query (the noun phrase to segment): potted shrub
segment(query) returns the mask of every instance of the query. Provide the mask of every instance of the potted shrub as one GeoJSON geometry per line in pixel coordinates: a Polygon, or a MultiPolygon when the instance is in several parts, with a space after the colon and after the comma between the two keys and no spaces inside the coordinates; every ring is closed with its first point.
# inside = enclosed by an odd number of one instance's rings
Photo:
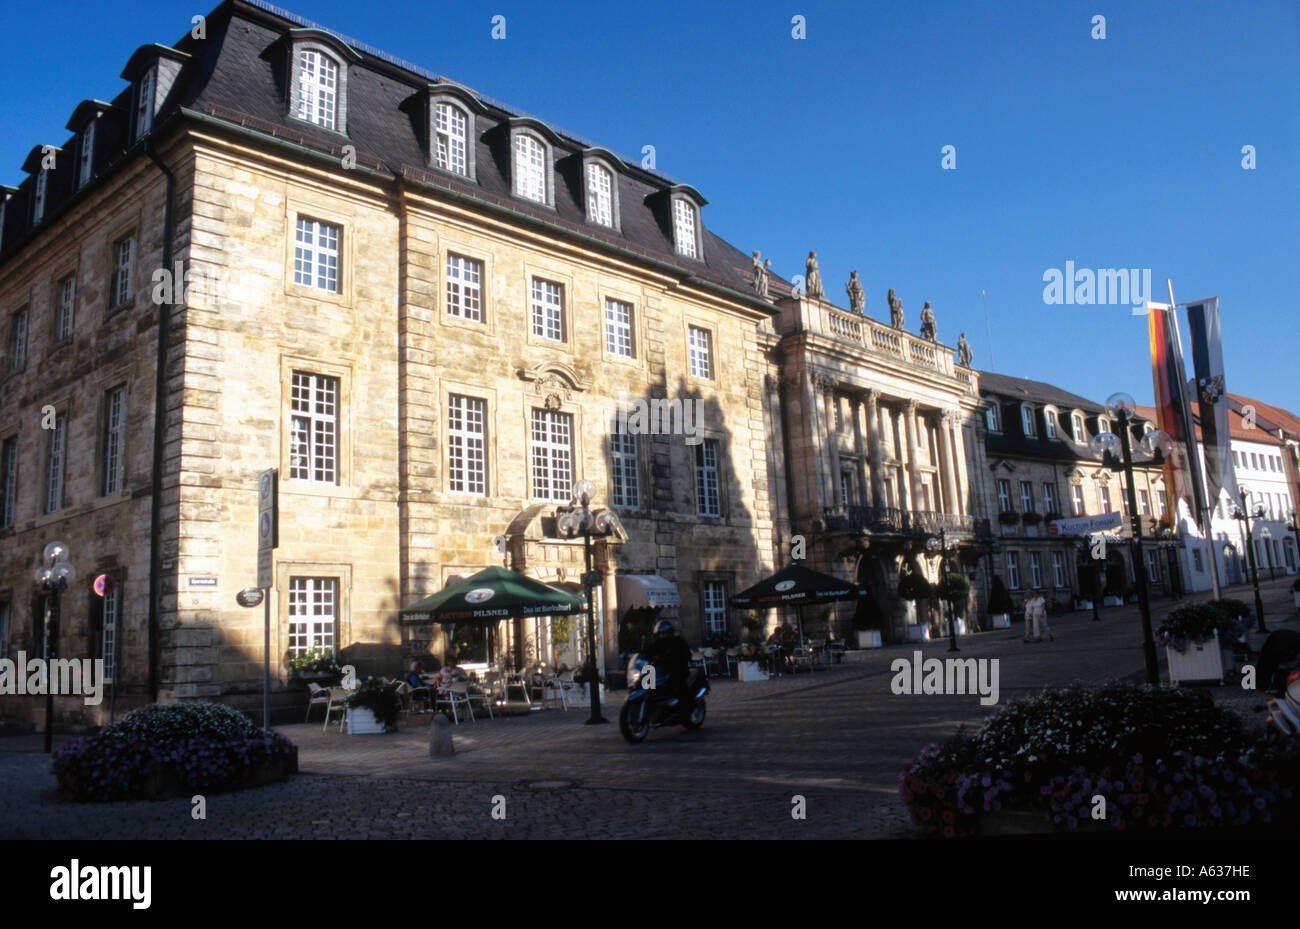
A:
{"type": "Polygon", "coordinates": [[[1166,649],[1171,684],[1191,680],[1223,680],[1224,672],[1222,653],[1219,644],[1219,628],[1225,624],[1225,612],[1214,603],[1197,603],[1176,608],[1167,615],[1156,631],[1156,643],[1166,649]]]}
{"type": "Polygon", "coordinates": [[[949,605],[949,621],[957,623],[957,630],[959,634],[967,634],[962,617],[965,612],[964,608],[970,591],[970,584],[966,576],[958,572],[949,572],[934,586],[939,599],[946,601],[949,605]]]}
{"type": "Polygon", "coordinates": [[[342,670],[335,657],[332,650],[314,647],[289,659],[289,666],[293,676],[300,680],[307,681],[327,682],[335,685],[341,677],[342,670]]]}
{"type": "Polygon", "coordinates": [[[1014,510],[1005,510],[998,513],[998,520],[1002,525],[1009,526],[1015,525],[1019,522],[1020,516],[1018,512],[1014,510]]]}
{"type": "Polygon", "coordinates": [[[990,615],[993,628],[1010,628],[1010,617],[1014,607],[1009,592],[999,576],[993,576],[988,605],[988,611],[990,615]]]}
{"type": "Polygon", "coordinates": [[[1036,525],[1042,522],[1044,517],[1038,513],[1033,511],[1027,511],[1021,516],[1026,525],[1036,525]]]}
{"type": "Polygon", "coordinates": [[[884,616],[873,596],[869,596],[858,601],[856,605],[853,617],[853,626],[855,630],[859,648],[869,649],[882,647],[882,628],[884,624],[884,616]]]}
{"type": "Polygon", "coordinates": [[[363,734],[384,733],[395,726],[401,706],[397,691],[401,682],[389,682],[369,677],[364,683],[346,698],[348,730],[350,734],[363,734]]]}
{"type": "MultiPolygon", "coordinates": [[[[916,565],[905,565],[900,574],[898,593],[903,600],[916,604],[933,596],[933,586],[916,565]]],[[[908,641],[924,641],[929,639],[928,624],[918,622],[908,627],[908,641]]]]}

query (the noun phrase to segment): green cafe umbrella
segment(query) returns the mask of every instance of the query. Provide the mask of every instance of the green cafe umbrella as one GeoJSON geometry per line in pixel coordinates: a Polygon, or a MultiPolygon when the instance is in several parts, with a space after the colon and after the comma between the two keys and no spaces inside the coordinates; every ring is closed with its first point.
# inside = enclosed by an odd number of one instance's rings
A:
{"type": "Polygon", "coordinates": [[[463,579],[424,599],[401,609],[401,622],[405,624],[430,623],[490,622],[521,617],[576,614],[585,609],[586,603],[583,597],[560,590],[504,568],[493,566],[463,579]]]}
{"type": "MultiPolygon", "coordinates": [[[[862,585],[812,570],[796,563],[792,563],[784,569],[730,598],[731,604],[739,608],[760,609],[782,606],[802,606],[808,603],[825,603],[869,597],[869,591],[862,585]]],[[[803,637],[802,626],[802,610],[799,614],[801,641],[803,637]]]]}

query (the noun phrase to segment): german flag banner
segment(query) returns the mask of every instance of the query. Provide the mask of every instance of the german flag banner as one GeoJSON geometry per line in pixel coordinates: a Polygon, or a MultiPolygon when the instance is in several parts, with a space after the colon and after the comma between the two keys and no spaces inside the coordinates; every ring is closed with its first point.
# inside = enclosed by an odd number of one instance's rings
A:
{"type": "Polygon", "coordinates": [[[1192,490],[1191,476],[1187,468],[1189,432],[1185,420],[1184,383],[1180,374],[1182,367],[1181,346],[1176,339],[1172,316],[1174,311],[1169,304],[1148,303],[1149,334],[1155,406],[1157,413],[1157,426],[1173,439],[1174,448],[1164,465],[1165,482],[1171,496],[1171,516],[1175,513],[1178,499],[1186,500],[1192,513],[1197,515],[1199,508],[1192,490]]]}

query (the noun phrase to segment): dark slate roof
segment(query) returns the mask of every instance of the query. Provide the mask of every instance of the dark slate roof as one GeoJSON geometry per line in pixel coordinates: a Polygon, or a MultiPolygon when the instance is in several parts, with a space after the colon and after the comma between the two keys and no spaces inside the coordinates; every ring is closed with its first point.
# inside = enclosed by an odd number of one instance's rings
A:
{"type": "MultiPolygon", "coordinates": [[[[431,83],[447,79],[335,33],[360,59],[348,69],[346,135],[325,130],[287,115],[288,57],[284,39],[292,29],[321,27],[258,0],[226,0],[206,19],[207,39],[195,40],[187,33],[175,46],[186,64],[154,121],[154,135],[170,120],[198,115],[285,140],[337,159],[346,143],[355,147],[358,165],[383,177],[397,177],[434,191],[448,191],[508,210],[537,223],[642,255],[683,273],[753,299],[751,257],[710,232],[701,217],[702,262],[675,254],[666,192],[682,183],[615,155],[621,230],[610,230],[587,222],[582,187],[582,153],[595,144],[541,121],[553,138],[555,192],[553,209],[511,195],[509,122],[525,115],[474,91],[485,112],[476,113],[475,181],[430,168],[426,146],[426,112],[418,97],[431,83]]],[[[138,71],[167,47],[146,44],[130,58],[138,71]]],[[[791,285],[772,274],[769,285],[774,296],[788,293],[791,285]]],[[[51,191],[50,216],[72,191],[51,191]]],[[[112,102],[125,113],[130,112],[129,87],[112,102]]],[[[126,139],[115,140],[123,151],[126,139]]]]}

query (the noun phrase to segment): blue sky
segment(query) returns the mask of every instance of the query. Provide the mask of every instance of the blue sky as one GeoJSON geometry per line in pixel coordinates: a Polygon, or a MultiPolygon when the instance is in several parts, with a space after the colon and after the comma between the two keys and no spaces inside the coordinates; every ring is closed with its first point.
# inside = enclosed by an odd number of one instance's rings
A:
{"type": "MultiPolygon", "coordinates": [[[[1300,412],[1296,271],[1300,261],[1300,5],[1291,0],[998,3],[706,3],[428,3],[289,0],[288,9],[629,155],[654,144],[659,169],[697,186],[709,201],[704,222],[745,252],[758,247],[784,277],[801,272],[808,249],[817,249],[829,296],[841,303],[849,270],[860,270],[872,316],[888,319],[887,288],[897,288],[913,332],[924,300],[932,300],[945,343],[965,330],[980,367],[1051,382],[1099,401],[1118,389],[1149,403],[1151,391],[1145,321],[1126,306],[1046,305],[1043,274],[1051,268],[1150,268],[1157,300],[1172,277],[1177,301],[1220,296],[1228,389],[1300,412]],[[506,16],[506,40],[489,37],[494,14],[506,16]],[[956,170],[940,169],[944,145],[956,146],[956,170]],[[805,16],[807,39],[791,38],[793,15],[805,16]],[[1091,38],[1095,14],[1106,16],[1106,39],[1091,38]],[[1256,150],[1256,170],[1242,169],[1244,145],[1256,150]],[[980,290],[987,291],[991,359],[980,290]]],[[[80,99],[116,95],[125,59],[142,43],[176,41],[206,4],[123,0],[111,14],[68,0],[8,9],[0,50],[0,182],[19,182],[21,161],[34,144],[63,142],[65,122],[80,99]]]]}

